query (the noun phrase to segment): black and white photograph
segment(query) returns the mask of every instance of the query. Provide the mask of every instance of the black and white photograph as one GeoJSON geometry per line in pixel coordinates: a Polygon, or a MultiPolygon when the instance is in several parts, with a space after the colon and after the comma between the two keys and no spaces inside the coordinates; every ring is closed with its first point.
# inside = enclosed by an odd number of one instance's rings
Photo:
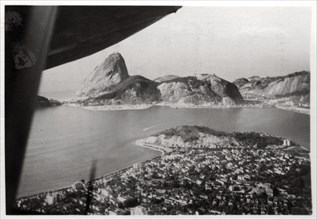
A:
{"type": "Polygon", "coordinates": [[[116,2],[64,2],[26,1],[18,2],[3,1],[1,5],[1,219],[59,216],[65,217],[89,215],[95,218],[107,219],[114,215],[129,219],[139,215],[142,219],[164,216],[168,218],[219,219],[226,216],[230,219],[255,219],[261,216],[270,219],[316,219],[316,1],[270,1],[224,2],[214,1],[195,3],[190,1],[116,2]]]}

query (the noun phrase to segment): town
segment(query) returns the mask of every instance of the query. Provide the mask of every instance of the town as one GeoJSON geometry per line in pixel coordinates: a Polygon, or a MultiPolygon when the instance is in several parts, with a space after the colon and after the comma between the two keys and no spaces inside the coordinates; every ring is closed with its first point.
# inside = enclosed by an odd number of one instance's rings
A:
{"type": "Polygon", "coordinates": [[[310,177],[310,161],[308,151],[301,151],[291,146],[291,142],[286,139],[279,145],[269,145],[264,148],[256,145],[240,145],[242,144],[215,146],[183,146],[165,147],[146,144],[143,140],[144,147],[157,148],[163,152],[162,156],[137,164],[113,174],[88,182],[84,180],[74,183],[71,187],[18,199],[16,205],[18,209],[37,212],[41,214],[80,214],[103,215],[210,215],[218,214],[235,215],[281,215],[306,215],[312,213],[310,177]]]}

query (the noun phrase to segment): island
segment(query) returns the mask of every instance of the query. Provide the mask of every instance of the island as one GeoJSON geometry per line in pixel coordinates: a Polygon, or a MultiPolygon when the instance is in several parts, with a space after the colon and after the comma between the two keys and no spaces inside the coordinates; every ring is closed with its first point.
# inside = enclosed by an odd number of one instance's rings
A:
{"type": "Polygon", "coordinates": [[[38,95],[37,98],[36,102],[36,106],[37,108],[50,107],[58,106],[64,104],[61,102],[53,99],[49,99],[45,97],[41,96],[38,95]]]}
{"type": "Polygon", "coordinates": [[[64,188],[57,190],[19,198],[16,201],[16,208],[23,211],[44,214],[71,214],[114,215],[210,215],[218,214],[239,215],[247,214],[256,215],[312,215],[312,203],[310,173],[310,152],[292,141],[281,137],[275,137],[268,134],[250,132],[246,133],[238,132],[228,133],[199,126],[177,126],[151,135],[139,140],[135,140],[131,147],[144,147],[158,150],[163,154],[150,160],[134,164],[127,168],[93,180],[82,180],[64,188]]]}

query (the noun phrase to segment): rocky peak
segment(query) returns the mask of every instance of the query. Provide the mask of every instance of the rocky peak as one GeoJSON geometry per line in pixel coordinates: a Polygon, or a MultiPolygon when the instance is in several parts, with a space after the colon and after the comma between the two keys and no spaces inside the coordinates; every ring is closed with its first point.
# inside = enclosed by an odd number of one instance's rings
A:
{"type": "Polygon", "coordinates": [[[108,72],[108,74],[111,74],[120,73],[122,77],[126,77],[126,79],[129,75],[128,76],[128,71],[124,59],[120,53],[113,53],[109,55],[102,64],[102,66],[103,70],[108,72]]]}
{"type": "Polygon", "coordinates": [[[129,77],[128,71],[124,59],[120,53],[113,53],[107,57],[102,64],[98,65],[88,76],[85,80],[82,88],[79,93],[80,96],[92,97],[105,92],[109,91],[114,86],[118,84],[129,77]]]}

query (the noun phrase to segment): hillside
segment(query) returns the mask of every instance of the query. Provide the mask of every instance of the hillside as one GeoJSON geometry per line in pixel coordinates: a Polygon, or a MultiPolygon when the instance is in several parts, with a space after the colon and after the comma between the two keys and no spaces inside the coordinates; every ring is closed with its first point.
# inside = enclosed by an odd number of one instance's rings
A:
{"type": "Polygon", "coordinates": [[[243,99],[239,91],[235,85],[221,78],[214,75],[204,74],[199,75],[186,77],[181,77],[166,81],[161,83],[158,87],[162,95],[162,100],[166,102],[179,103],[203,104],[208,103],[212,103],[216,104],[221,103],[227,105],[233,105],[241,103],[243,99]]]}
{"type": "Polygon", "coordinates": [[[117,85],[112,87],[108,93],[103,93],[94,97],[91,97],[79,102],[85,105],[90,105],[90,104],[94,105],[117,104],[133,104],[150,103],[160,101],[160,93],[157,87],[157,83],[150,80],[142,76],[137,75],[135,76],[131,76],[117,85]]]}
{"type": "Polygon", "coordinates": [[[271,135],[253,132],[237,132],[229,133],[212,129],[208,127],[198,126],[193,126],[183,125],[168,129],[154,134],[149,137],[142,140],[143,143],[152,144],[171,148],[180,147],[208,148],[217,148],[221,146],[227,148],[253,147],[255,148],[262,149],[271,148],[282,149],[285,151],[294,153],[294,151],[299,154],[307,154],[308,151],[292,141],[290,141],[290,146],[283,146],[284,138],[271,136],[271,135]]]}
{"type": "Polygon", "coordinates": [[[173,103],[196,104],[211,103],[211,102],[215,103],[221,101],[221,97],[208,88],[207,84],[202,81],[197,79],[196,77],[191,76],[189,77],[181,77],[166,81],[157,86],[161,93],[162,99],[164,102],[173,103]]]}
{"type": "Polygon", "coordinates": [[[223,98],[223,102],[232,102],[235,104],[239,104],[243,102],[243,98],[239,90],[236,86],[236,85],[219,77],[214,74],[199,74],[201,75],[197,75],[197,78],[207,83],[208,87],[218,95],[223,98]]]}

